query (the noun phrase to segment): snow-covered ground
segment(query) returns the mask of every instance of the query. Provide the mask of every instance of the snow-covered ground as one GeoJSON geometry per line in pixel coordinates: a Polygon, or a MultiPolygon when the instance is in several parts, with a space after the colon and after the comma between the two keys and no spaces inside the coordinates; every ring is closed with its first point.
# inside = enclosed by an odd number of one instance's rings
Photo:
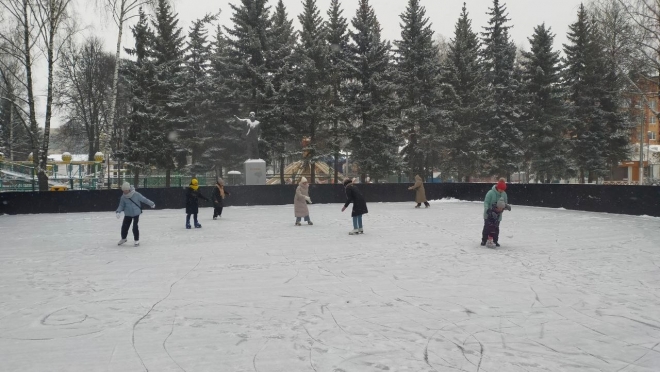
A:
{"type": "Polygon", "coordinates": [[[413,203],[369,204],[370,212],[364,219],[365,235],[350,237],[350,210],[340,213],[341,205],[310,205],[313,226],[294,227],[293,206],[227,207],[221,220],[211,221],[212,210],[201,209],[202,229],[185,230],[183,210],[145,210],[140,222],[141,247],[118,246],[120,222],[112,212],[46,215],[0,216],[0,371],[332,371],[581,371],[660,371],[660,219],[515,206],[505,214],[501,229],[501,249],[491,250],[480,246],[482,204],[466,202],[433,202],[431,209],[413,209],[413,203]]]}

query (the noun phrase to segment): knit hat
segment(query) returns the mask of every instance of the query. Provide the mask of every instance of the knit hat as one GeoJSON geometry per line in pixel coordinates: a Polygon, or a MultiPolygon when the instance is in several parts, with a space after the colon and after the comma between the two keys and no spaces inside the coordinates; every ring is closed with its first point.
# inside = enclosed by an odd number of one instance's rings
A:
{"type": "Polygon", "coordinates": [[[131,187],[129,183],[128,182],[124,182],[121,187],[122,191],[130,191],[131,187]]]}
{"type": "Polygon", "coordinates": [[[500,180],[496,185],[496,189],[503,191],[505,191],[507,187],[506,182],[502,180],[500,180]]]}
{"type": "Polygon", "coordinates": [[[302,183],[306,183],[309,181],[306,179],[307,178],[303,176],[300,181],[299,183],[302,184],[302,183]]]}
{"type": "Polygon", "coordinates": [[[223,183],[224,185],[224,180],[222,178],[218,177],[217,182],[217,183],[222,185],[223,183]]]}
{"type": "Polygon", "coordinates": [[[192,179],[190,184],[196,186],[198,185],[198,180],[195,178],[192,179]]]}
{"type": "Polygon", "coordinates": [[[352,181],[350,178],[346,178],[343,182],[344,187],[345,186],[353,182],[352,181]]]}
{"type": "Polygon", "coordinates": [[[506,204],[503,198],[500,198],[497,202],[496,206],[500,209],[504,209],[506,205],[506,204]]]}

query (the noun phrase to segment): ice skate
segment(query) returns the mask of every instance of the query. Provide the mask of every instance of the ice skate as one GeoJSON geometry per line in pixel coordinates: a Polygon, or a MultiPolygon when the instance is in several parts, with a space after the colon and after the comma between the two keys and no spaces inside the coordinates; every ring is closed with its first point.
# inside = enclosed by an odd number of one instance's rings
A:
{"type": "Polygon", "coordinates": [[[120,240],[117,245],[119,246],[122,245],[127,242],[127,239],[120,239],[120,240]]]}
{"type": "Polygon", "coordinates": [[[485,246],[486,244],[486,240],[482,240],[480,244],[481,246],[485,246]]]}
{"type": "Polygon", "coordinates": [[[495,246],[498,247],[500,247],[500,244],[497,242],[495,242],[495,246]]]}
{"type": "Polygon", "coordinates": [[[313,222],[312,221],[308,221],[308,225],[313,225],[313,222]]]}
{"type": "Polygon", "coordinates": [[[425,208],[429,208],[431,206],[427,204],[425,207],[425,208]]]}
{"type": "Polygon", "coordinates": [[[215,216],[214,215],[213,220],[217,220],[218,217],[215,216]]]}
{"type": "Polygon", "coordinates": [[[139,241],[135,241],[134,244],[135,248],[136,247],[140,245],[139,241]]]}
{"type": "Polygon", "coordinates": [[[195,228],[202,228],[202,225],[198,223],[196,223],[194,224],[195,228]]]}
{"type": "Polygon", "coordinates": [[[295,226],[301,226],[301,223],[299,222],[295,222],[295,226]]]}
{"type": "Polygon", "coordinates": [[[358,230],[359,234],[363,234],[364,233],[363,228],[359,228],[358,230]]]}
{"type": "Polygon", "coordinates": [[[348,233],[350,234],[348,235],[358,235],[359,233],[359,229],[354,229],[348,233]]]}
{"type": "Polygon", "coordinates": [[[486,246],[489,248],[495,248],[496,245],[495,244],[492,239],[492,238],[489,237],[488,242],[487,240],[486,246]]]}
{"type": "Polygon", "coordinates": [[[186,225],[186,229],[191,229],[191,226],[188,222],[186,225]]]}
{"type": "Polygon", "coordinates": [[[414,207],[417,209],[419,208],[422,207],[418,205],[414,207]]]}

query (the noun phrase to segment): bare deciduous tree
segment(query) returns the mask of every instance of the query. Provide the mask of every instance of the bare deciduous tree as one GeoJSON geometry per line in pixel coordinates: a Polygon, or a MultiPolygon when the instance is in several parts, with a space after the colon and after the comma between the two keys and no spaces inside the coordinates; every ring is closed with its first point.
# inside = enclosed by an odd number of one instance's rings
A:
{"type": "Polygon", "coordinates": [[[106,108],[110,105],[114,64],[114,57],[110,54],[102,51],[102,41],[94,37],[86,39],[80,47],[72,41],[68,42],[64,48],[60,62],[60,68],[56,75],[57,106],[64,108],[69,121],[79,123],[86,136],[88,160],[93,162],[95,153],[100,150],[99,141],[100,134],[105,128],[110,111],[106,108]]]}
{"type": "Polygon", "coordinates": [[[47,161],[53,101],[53,86],[54,68],[62,45],[72,34],[72,29],[65,24],[68,19],[68,9],[72,0],[0,0],[0,8],[9,16],[7,22],[3,22],[9,30],[16,29],[20,31],[18,35],[13,32],[0,32],[0,49],[2,53],[11,56],[22,65],[25,70],[25,80],[24,85],[26,89],[29,121],[29,131],[34,155],[33,160],[38,169],[39,191],[48,191],[47,161]],[[37,50],[41,51],[45,58],[47,69],[46,104],[43,137],[39,136],[39,129],[37,122],[34,82],[34,60],[37,50]]]}
{"type": "Polygon", "coordinates": [[[98,5],[102,7],[107,12],[111,14],[118,30],[112,85],[112,92],[108,117],[108,129],[113,131],[114,125],[118,91],[118,77],[121,60],[120,56],[123,31],[124,24],[132,18],[140,16],[137,11],[140,7],[152,5],[155,3],[155,0],[96,0],[98,5]]]}

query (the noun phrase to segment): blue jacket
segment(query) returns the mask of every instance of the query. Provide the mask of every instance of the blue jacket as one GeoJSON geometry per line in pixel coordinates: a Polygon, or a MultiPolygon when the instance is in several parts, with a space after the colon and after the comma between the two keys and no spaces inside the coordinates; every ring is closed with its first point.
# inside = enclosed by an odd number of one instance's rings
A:
{"type": "Polygon", "coordinates": [[[140,193],[135,191],[134,187],[132,187],[129,193],[121,196],[118,208],[116,212],[119,213],[123,211],[126,217],[134,217],[139,216],[142,212],[140,203],[144,203],[152,207],[156,204],[155,203],[141,195],[140,193]]]}
{"type": "MultiPolygon", "coordinates": [[[[485,219],[489,218],[487,212],[489,208],[501,198],[503,198],[504,202],[508,205],[508,198],[506,192],[500,192],[496,190],[496,185],[494,185],[491,190],[487,192],[484,202],[484,209],[483,218],[485,219]]],[[[502,219],[502,214],[499,215],[499,221],[503,220],[502,219]]]]}

